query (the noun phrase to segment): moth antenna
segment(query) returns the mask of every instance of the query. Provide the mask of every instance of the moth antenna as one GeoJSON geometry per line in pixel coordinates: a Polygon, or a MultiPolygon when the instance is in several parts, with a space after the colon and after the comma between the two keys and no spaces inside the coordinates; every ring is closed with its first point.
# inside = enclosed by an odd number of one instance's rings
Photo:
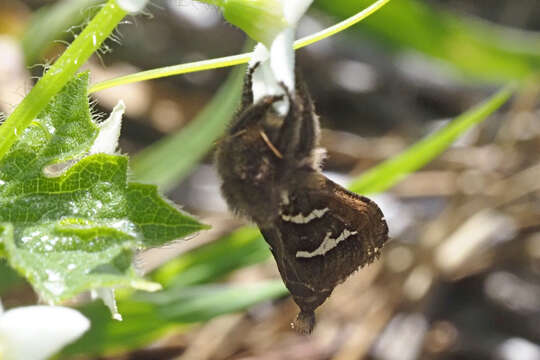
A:
{"type": "Polygon", "coordinates": [[[265,97],[255,104],[250,105],[238,114],[234,120],[230,123],[228,133],[230,134],[234,134],[239,131],[247,128],[251,124],[255,123],[268,112],[272,104],[283,99],[283,95],[273,95],[265,97]]]}
{"type": "Polygon", "coordinates": [[[260,66],[260,62],[255,62],[252,67],[248,67],[244,81],[242,93],[241,109],[244,109],[253,103],[254,98],[252,88],[252,81],[253,75],[256,69],[260,66]]]}

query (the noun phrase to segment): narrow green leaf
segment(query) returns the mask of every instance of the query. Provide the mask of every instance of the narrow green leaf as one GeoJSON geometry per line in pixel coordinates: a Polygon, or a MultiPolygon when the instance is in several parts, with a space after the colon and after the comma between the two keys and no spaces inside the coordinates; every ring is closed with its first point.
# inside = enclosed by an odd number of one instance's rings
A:
{"type": "Polygon", "coordinates": [[[400,154],[367,171],[349,186],[350,190],[357,193],[366,194],[383,192],[397,183],[409,174],[423,167],[446,149],[462,134],[476,124],[484,120],[492,113],[504,104],[510,98],[513,93],[513,86],[507,86],[495,94],[489,99],[464,113],[439,130],[418,142],[400,154]]]}
{"type": "Polygon", "coordinates": [[[218,280],[231,272],[247,266],[261,262],[271,257],[268,245],[264,240],[258,229],[251,227],[244,227],[216,241],[193,250],[169,262],[155,271],[150,275],[152,279],[166,287],[173,286],[185,286],[206,283],[218,280]]]}
{"type": "Polygon", "coordinates": [[[99,9],[98,5],[104,2],[104,0],[63,0],[48,6],[42,7],[33,13],[28,27],[23,36],[22,43],[27,65],[32,65],[41,58],[44,51],[48,47],[55,41],[66,39],[71,35],[68,31],[71,27],[79,25],[89,18],[93,16],[99,9]]]}
{"type": "Polygon", "coordinates": [[[84,354],[102,354],[137,348],[163,335],[168,330],[185,326],[192,323],[207,321],[221,315],[241,311],[265,300],[287,295],[287,291],[283,283],[279,280],[247,285],[225,286],[227,285],[178,286],[156,293],[149,294],[137,293],[132,298],[119,301],[119,308],[123,315],[123,322],[111,321],[105,308],[96,303],[88,305],[80,310],[91,320],[92,328],[77,342],[65,349],[63,353],[67,355],[84,354]]]}
{"type": "Polygon", "coordinates": [[[222,134],[238,106],[243,75],[245,71],[245,66],[234,69],[225,83],[200,114],[188,125],[180,131],[161,140],[155,144],[147,148],[133,158],[131,165],[136,179],[143,182],[157,184],[162,191],[170,190],[180,180],[204,157],[213,146],[215,142],[222,134]]]}
{"type": "MultiPolygon", "coordinates": [[[[523,79],[537,72],[540,67],[540,35],[536,32],[528,32],[501,26],[463,15],[457,15],[439,8],[435,9],[423,0],[400,0],[392,2],[364,21],[358,29],[363,35],[370,34],[395,49],[408,51],[415,50],[452,64],[467,75],[490,82],[504,83],[518,79],[523,79]]],[[[371,4],[372,0],[316,0],[314,6],[340,18],[345,18],[371,4]]]]}

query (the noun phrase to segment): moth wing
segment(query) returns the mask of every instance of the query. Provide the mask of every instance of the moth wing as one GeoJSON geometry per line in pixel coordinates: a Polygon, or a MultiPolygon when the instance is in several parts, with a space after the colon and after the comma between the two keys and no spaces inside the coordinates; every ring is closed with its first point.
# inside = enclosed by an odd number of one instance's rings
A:
{"type": "Polygon", "coordinates": [[[336,286],[361,267],[374,261],[379,255],[382,248],[388,237],[388,227],[381,210],[374,202],[367,198],[350,192],[317,172],[310,172],[294,178],[303,179],[297,184],[290,184],[287,193],[283,194],[280,215],[273,220],[272,226],[260,229],[271,247],[281,275],[292,295],[304,314],[308,314],[324,302],[336,286]]]}
{"type": "Polygon", "coordinates": [[[376,203],[365,197],[352,193],[315,171],[305,176],[305,181],[299,186],[294,186],[282,206],[280,216],[276,218],[274,228],[278,229],[283,244],[280,252],[294,271],[294,276],[303,283],[318,291],[331,290],[359,268],[374,261],[379,255],[382,248],[388,237],[388,228],[382,212],[376,203]]]}
{"type": "Polygon", "coordinates": [[[289,290],[295,302],[301,309],[292,326],[300,333],[307,334],[311,333],[315,325],[315,316],[314,311],[319,306],[331,295],[332,290],[317,290],[312,288],[308,282],[298,276],[296,269],[296,265],[295,260],[286,255],[282,234],[277,227],[269,227],[265,228],[260,228],[262,234],[266,241],[271,246],[271,251],[277,264],[281,276],[286,286],[289,290]]]}

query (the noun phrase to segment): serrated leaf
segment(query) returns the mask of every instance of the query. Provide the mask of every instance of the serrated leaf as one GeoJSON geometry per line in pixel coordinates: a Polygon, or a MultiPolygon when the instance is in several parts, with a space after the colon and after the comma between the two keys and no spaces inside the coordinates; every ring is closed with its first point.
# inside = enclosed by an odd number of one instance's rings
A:
{"type": "Polygon", "coordinates": [[[82,74],[72,81],[57,95],[0,162],[0,254],[6,257],[10,265],[25,277],[45,301],[53,303],[67,299],[83,291],[105,287],[127,286],[145,290],[156,290],[160,285],[141,279],[132,266],[133,253],[138,249],[161,245],[205,228],[202,224],[180,211],[159,196],[156,186],[127,182],[128,159],[124,156],[103,154],[87,155],[99,132],[99,127],[92,122],[87,97],[88,74],[82,74]],[[43,170],[55,164],[62,170],[58,176],[52,177],[43,170]]]}

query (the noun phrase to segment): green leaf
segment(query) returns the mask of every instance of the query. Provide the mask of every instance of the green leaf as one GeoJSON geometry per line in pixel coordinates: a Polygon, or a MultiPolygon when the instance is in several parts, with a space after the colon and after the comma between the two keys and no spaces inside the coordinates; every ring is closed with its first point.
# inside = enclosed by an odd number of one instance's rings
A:
{"type": "Polygon", "coordinates": [[[23,279],[3,260],[0,260],[0,297],[14,288],[14,287],[24,283],[23,279]]]}
{"type": "Polygon", "coordinates": [[[476,124],[481,122],[505,103],[513,93],[513,86],[507,86],[495,94],[489,99],[464,113],[439,130],[415,144],[402,153],[365,172],[361,177],[352,183],[349,187],[350,190],[357,193],[366,194],[382,192],[390,188],[409,174],[421,168],[427,164],[446,149],[462,134],[476,124]]]}
{"type": "Polygon", "coordinates": [[[240,28],[253,39],[257,41],[269,45],[278,33],[288,26],[288,22],[285,18],[281,1],[275,0],[227,0],[218,5],[222,8],[224,18],[230,23],[240,28]]]}
{"type": "Polygon", "coordinates": [[[132,256],[137,249],[157,246],[206,228],[194,219],[182,213],[160,197],[155,186],[132,183],[127,181],[128,159],[123,156],[104,154],[86,156],[100,130],[91,120],[87,96],[88,74],[82,74],[68,83],[24,132],[0,163],[0,223],[2,227],[0,253],[7,258],[9,264],[25,277],[45,301],[52,303],[63,301],[83,291],[105,287],[129,286],[137,289],[154,290],[160,285],[141,279],[132,267],[132,256]],[[57,167],[56,172],[46,171],[52,164],[57,167]]]}

